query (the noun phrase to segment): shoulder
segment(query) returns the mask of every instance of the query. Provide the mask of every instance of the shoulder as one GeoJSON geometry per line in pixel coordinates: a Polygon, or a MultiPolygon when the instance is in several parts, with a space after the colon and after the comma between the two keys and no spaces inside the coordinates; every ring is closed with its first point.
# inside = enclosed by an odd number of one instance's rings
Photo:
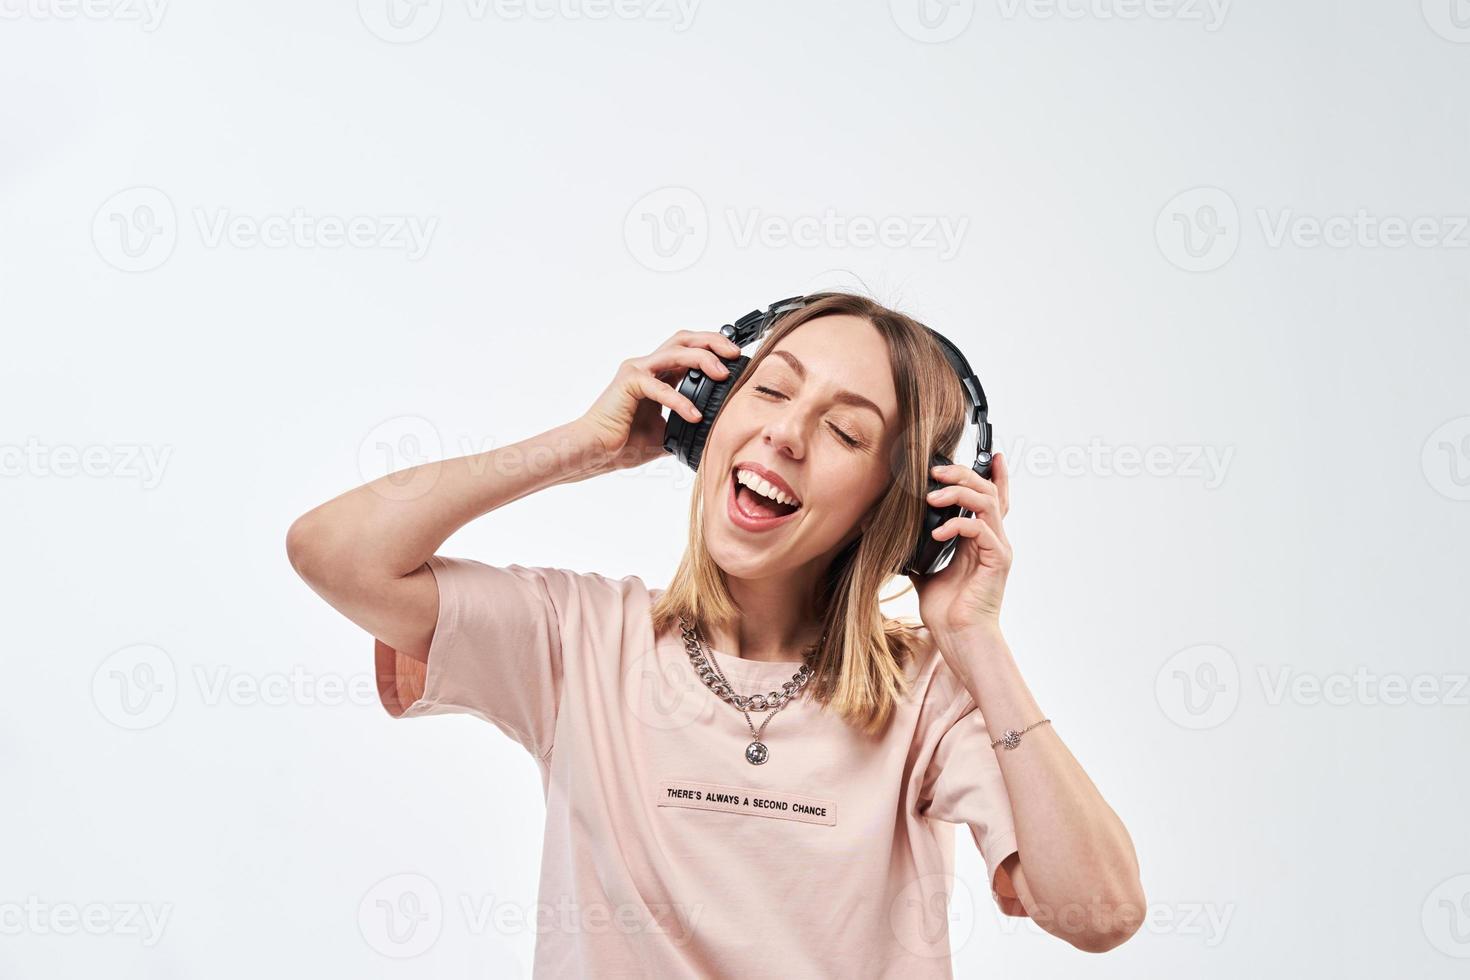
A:
{"type": "Polygon", "coordinates": [[[497,565],[473,559],[436,556],[428,562],[441,588],[441,597],[447,594],[473,604],[516,599],[550,605],[561,611],[582,610],[591,611],[647,602],[648,588],[639,576],[631,574],[619,576],[571,567],[514,563],[497,565]]]}

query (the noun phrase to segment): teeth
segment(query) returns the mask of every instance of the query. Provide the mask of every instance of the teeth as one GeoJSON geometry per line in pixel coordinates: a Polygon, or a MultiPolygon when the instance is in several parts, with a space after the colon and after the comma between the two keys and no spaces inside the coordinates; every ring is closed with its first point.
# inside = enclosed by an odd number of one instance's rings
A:
{"type": "Polygon", "coordinates": [[[790,506],[799,506],[798,502],[793,498],[754,473],[743,469],[738,469],[736,473],[737,482],[746,486],[765,497],[790,506]]]}

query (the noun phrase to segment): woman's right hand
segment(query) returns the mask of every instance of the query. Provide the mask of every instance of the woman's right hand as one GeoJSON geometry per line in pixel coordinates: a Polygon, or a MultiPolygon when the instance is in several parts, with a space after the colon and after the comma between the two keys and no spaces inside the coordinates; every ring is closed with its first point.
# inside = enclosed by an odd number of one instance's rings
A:
{"type": "Polygon", "coordinates": [[[675,390],[671,383],[689,369],[696,368],[717,379],[727,378],[729,370],[717,354],[733,361],[740,353],[740,347],[717,331],[694,331],[680,330],[649,355],[623,360],[612,382],[577,422],[596,442],[611,471],[630,468],[652,461],[665,453],[663,444],[666,422],[661,410],[664,406],[694,424],[702,418],[692,402],[675,390]]]}

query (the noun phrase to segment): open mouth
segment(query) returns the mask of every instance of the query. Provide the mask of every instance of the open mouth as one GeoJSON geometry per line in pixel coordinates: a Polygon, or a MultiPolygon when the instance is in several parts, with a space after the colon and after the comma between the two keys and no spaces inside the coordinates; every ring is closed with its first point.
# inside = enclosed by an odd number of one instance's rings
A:
{"type": "Polygon", "coordinates": [[[734,503],[742,515],[752,520],[776,520],[793,515],[802,505],[760,477],[750,471],[737,468],[732,470],[731,477],[734,503]]]}

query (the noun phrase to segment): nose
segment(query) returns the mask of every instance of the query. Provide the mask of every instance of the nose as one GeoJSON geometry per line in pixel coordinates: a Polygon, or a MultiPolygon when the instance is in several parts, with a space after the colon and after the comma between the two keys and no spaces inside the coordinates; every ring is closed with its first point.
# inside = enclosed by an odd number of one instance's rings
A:
{"type": "Polygon", "coordinates": [[[793,459],[799,460],[804,456],[806,436],[802,414],[793,410],[777,414],[766,423],[763,433],[763,441],[768,447],[793,459]]]}

